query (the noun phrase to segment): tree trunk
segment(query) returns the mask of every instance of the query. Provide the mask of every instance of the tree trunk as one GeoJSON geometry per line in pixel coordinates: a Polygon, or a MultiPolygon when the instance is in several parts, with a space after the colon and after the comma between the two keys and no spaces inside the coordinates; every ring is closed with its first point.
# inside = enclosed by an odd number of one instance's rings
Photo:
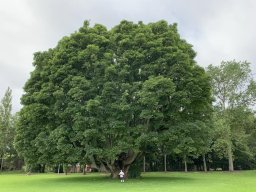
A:
{"type": "Polygon", "coordinates": [[[130,166],[131,165],[126,165],[124,171],[125,175],[124,176],[127,180],[128,177],[128,173],[130,166]]]}
{"type": "Polygon", "coordinates": [[[40,170],[41,173],[45,173],[45,164],[42,164],[40,170]]]}
{"type": "Polygon", "coordinates": [[[234,171],[233,160],[232,145],[233,144],[229,144],[228,147],[228,155],[229,167],[229,171],[234,171]]]}
{"type": "Polygon", "coordinates": [[[68,165],[64,165],[64,168],[65,170],[64,171],[66,176],[68,173],[68,165]]]}
{"type": "Polygon", "coordinates": [[[184,159],[185,171],[186,173],[187,171],[187,159],[185,154],[184,159]]]}
{"type": "MultiPolygon", "coordinates": [[[[111,178],[114,179],[119,178],[119,173],[121,169],[120,169],[117,167],[113,166],[112,169],[111,174],[111,178]]],[[[125,175],[124,175],[126,179],[128,177],[128,173],[130,166],[130,164],[126,165],[122,168],[122,169],[125,175]]]]}
{"type": "Polygon", "coordinates": [[[164,171],[167,172],[166,159],[166,153],[164,156],[164,171]]]}
{"type": "Polygon", "coordinates": [[[125,159],[121,160],[118,161],[121,162],[119,165],[114,162],[114,163],[110,165],[108,163],[107,166],[105,166],[111,173],[111,178],[118,178],[118,173],[119,175],[120,169],[121,171],[122,169],[125,174],[126,179],[128,175],[128,171],[130,167],[130,166],[135,160],[139,153],[137,152],[135,152],[131,150],[130,149],[127,153],[127,157],[125,159]]]}
{"type": "Polygon", "coordinates": [[[15,164],[14,162],[15,166],[15,170],[20,170],[22,167],[22,160],[21,160],[17,158],[15,158],[15,164]]]}
{"type": "Polygon", "coordinates": [[[83,175],[87,174],[86,173],[86,164],[84,164],[83,167],[83,175]]]}
{"type": "Polygon", "coordinates": [[[143,172],[146,172],[146,164],[145,166],[146,162],[145,155],[143,157],[143,172]]]}
{"type": "Polygon", "coordinates": [[[1,162],[1,166],[0,170],[2,173],[4,162],[4,156],[2,156],[1,162]]]}
{"type": "Polygon", "coordinates": [[[60,174],[60,164],[58,164],[58,174],[60,174]]]}
{"type": "Polygon", "coordinates": [[[111,172],[111,178],[114,179],[118,178],[119,176],[119,170],[114,170],[116,171],[111,172]]]}
{"type": "Polygon", "coordinates": [[[203,161],[204,171],[207,172],[207,168],[206,161],[205,154],[203,154],[203,161]]]}

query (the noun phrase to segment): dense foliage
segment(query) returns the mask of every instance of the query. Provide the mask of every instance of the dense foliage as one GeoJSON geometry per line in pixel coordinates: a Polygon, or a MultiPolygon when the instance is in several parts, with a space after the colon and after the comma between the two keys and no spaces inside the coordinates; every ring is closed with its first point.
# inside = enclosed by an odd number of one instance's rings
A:
{"type": "Polygon", "coordinates": [[[89,163],[101,170],[106,170],[112,173],[112,177],[116,177],[118,172],[121,167],[127,173],[130,166],[137,158],[144,154],[174,154],[182,158],[201,156],[208,151],[201,146],[207,146],[207,136],[209,127],[207,123],[211,113],[211,89],[209,79],[203,68],[199,67],[194,60],[195,54],[191,45],[181,38],[177,31],[176,24],[170,25],[164,21],[147,24],[124,21],[110,30],[103,26],[98,24],[91,28],[87,22],[76,32],[67,37],[62,38],[56,47],[43,52],[34,53],[34,63],[35,68],[24,88],[25,92],[22,98],[23,107],[20,113],[20,119],[16,137],[16,148],[23,157],[28,165],[43,164],[62,164],[89,163]]]}

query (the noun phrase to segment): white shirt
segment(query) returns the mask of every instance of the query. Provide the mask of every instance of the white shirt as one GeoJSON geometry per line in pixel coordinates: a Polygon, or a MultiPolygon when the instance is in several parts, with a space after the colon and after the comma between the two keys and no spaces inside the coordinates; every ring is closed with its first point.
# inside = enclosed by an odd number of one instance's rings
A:
{"type": "Polygon", "coordinates": [[[124,177],[124,172],[120,171],[119,175],[121,176],[119,177],[124,177]]]}

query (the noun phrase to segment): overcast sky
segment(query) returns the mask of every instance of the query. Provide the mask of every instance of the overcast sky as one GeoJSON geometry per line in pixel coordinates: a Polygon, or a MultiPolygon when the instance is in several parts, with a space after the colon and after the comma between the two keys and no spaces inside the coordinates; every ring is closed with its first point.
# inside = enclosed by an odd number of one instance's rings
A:
{"type": "Polygon", "coordinates": [[[141,20],[145,23],[154,22],[162,19],[166,20],[170,23],[178,22],[178,29],[181,36],[194,46],[194,49],[197,53],[196,60],[200,66],[206,67],[210,64],[219,65],[222,60],[234,60],[241,61],[246,60],[250,62],[255,74],[256,64],[256,26],[255,22],[256,14],[256,0],[125,0],[127,1],[119,0],[0,0],[0,98],[4,97],[4,93],[9,86],[13,91],[13,113],[21,109],[20,98],[23,92],[23,87],[33,69],[32,65],[33,53],[39,51],[43,51],[56,46],[57,42],[63,37],[77,30],[82,26],[84,20],[90,20],[90,24],[100,23],[110,28],[116,25],[124,19],[136,22],[141,20]]]}

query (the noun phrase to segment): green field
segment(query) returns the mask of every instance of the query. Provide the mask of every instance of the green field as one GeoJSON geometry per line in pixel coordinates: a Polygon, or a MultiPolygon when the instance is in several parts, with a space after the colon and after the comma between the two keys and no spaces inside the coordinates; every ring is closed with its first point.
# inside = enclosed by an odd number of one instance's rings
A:
{"type": "Polygon", "coordinates": [[[96,192],[100,191],[109,192],[122,192],[126,191],[137,192],[209,192],[252,192],[256,191],[256,171],[241,171],[232,173],[226,172],[217,172],[203,173],[199,172],[187,173],[176,172],[164,173],[150,173],[142,174],[142,179],[130,179],[125,181],[125,183],[120,183],[119,180],[111,180],[107,175],[91,173],[86,175],[74,174],[67,175],[47,174],[37,174],[33,175],[17,174],[0,174],[0,191],[3,192],[96,192]]]}

